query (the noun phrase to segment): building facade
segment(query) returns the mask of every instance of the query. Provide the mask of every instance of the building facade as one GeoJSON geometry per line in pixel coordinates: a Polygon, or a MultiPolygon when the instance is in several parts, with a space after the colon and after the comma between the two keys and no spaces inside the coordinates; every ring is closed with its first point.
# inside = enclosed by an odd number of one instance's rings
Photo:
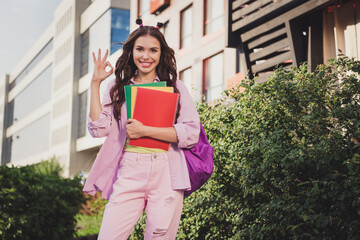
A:
{"type": "Polygon", "coordinates": [[[111,61],[114,62],[121,52],[121,45],[115,43],[124,41],[128,36],[130,29],[129,23],[130,17],[130,1],[114,0],[105,1],[101,0],[92,1],[88,0],[63,0],[55,10],[53,21],[11,73],[2,77],[0,85],[0,117],[1,121],[0,128],[2,134],[1,145],[1,164],[12,164],[18,166],[37,163],[55,156],[64,168],[64,176],[71,176],[81,171],[89,171],[102,140],[95,141],[87,136],[86,126],[89,98],[88,91],[93,67],[91,53],[99,48],[111,50],[111,61]],[[90,139],[85,145],[83,139],[90,139]]]}
{"type": "MultiPolygon", "coordinates": [[[[226,48],[227,8],[228,4],[226,0],[185,0],[159,1],[141,0],[137,1],[123,0],[63,0],[54,13],[54,19],[48,28],[10,74],[2,77],[0,84],[0,130],[2,134],[1,145],[1,164],[12,164],[18,166],[37,163],[55,156],[64,169],[64,176],[72,176],[81,171],[87,174],[105,138],[92,138],[87,131],[87,120],[90,98],[89,89],[93,67],[91,54],[100,48],[104,52],[110,50],[109,60],[114,66],[122,51],[120,43],[125,40],[130,32],[138,27],[135,22],[138,17],[142,18],[145,25],[156,25],[157,21],[164,23],[163,32],[169,45],[175,50],[179,78],[183,81],[190,91],[194,101],[201,101],[203,95],[208,102],[221,98],[221,92],[233,84],[238,69],[237,64],[236,48],[226,48]]],[[[102,83],[100,91],[102,96],[107,83],[115,76],[111,76],[102,83]]]]}
{"type": "Polygon", "coordinates": [[[221,92],[227,88],[232,78],[236,72],[236,49],[226,47],[226,12],[227,0],[169,0],[161,1],[139,0],[137,1],[131,1],[131,27],[135,29],[135,22],[136,18],[141,18],[145,25],[151,25],[156,26],[157,21],[164,23],[163,32],[168,43],[174,50],[176,54],[177,66],[179,74],[178,76],[185,84],[190,91],[195,101],[200,101],[203,95],[208,101],[212,101],[221,97],[221,92]]]}
{"type": "Polygon", "coordinates": [[[324,63],[331,58],[337,58],[343,55],[360,59],[360,0],[354,0],[240,0],[229,0],[228,4],[227,46],[236,48],[241,53],[247,68],[253,76],[257,76],[258,82],[264,82],[277,64],[284,67],[298,66],[304,62],[308,63],[310,70],[315,70],[317,65],[324,63]]]}

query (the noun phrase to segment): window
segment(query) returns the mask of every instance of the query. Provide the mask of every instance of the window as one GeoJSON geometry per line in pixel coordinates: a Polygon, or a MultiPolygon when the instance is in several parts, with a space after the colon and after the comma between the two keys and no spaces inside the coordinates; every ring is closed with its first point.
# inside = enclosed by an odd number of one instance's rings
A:
{"type": "Polygon", "coordinates": [[[150,0],[138,0],[138,17],[140,18],[144,18],[146,16],[150,15],[150,0]]]}
{"type": "MultiPolygon", "coordinates": [[[[11,154],[12,137],[11,136],[8,138],[3,138],[2,144],[2,148],[1,163],[2,165],[10,162],[11,154]]],[[[5,105],[4,118],[4,131],[10,126],[13,124],[13,118],[14,102],[14,98],[13,100],[5,105]]]]}
{"type": "Polygon", "coordinates": [[[164,36],[167,41],[168,27],[169,21],[167,21],[162,24],[164,24],[162,28],[160,28],[160,33],[161,31],[164,36]]]}
{"type": "Polygon", "coordinates": [[[51,39],[37,55],[16,78],[10,85],[9,87],[10,87],[9,91],[17,84],[24,79],[31,70],[33,70],[36,65],[52,50],[53,46],[53,40],[51,39]]]}
{"type": "Polygon", "coordinates": [[[11,157],[11,153],[12,137],[8,137],[10,138],[3,138],[2,146],[1,161],[1,165],[4,165],[10,162],[11,157]]]}
{"type": "Polygon", "coordinates": [[[2,129],[6,129],[12,125],[14,120],[14,100],[16,99],[14,99],[6,104],[5,103],[4,120],[4,128],[2,129]]]}
{"type": "Polygon", "coordinates": [[[86,131],[87,127],[86,125],[87,117],[87,107],[88,91],[85,91],[79,95],[79,117],[78,134],[78,138],[83,137],[86,135],[86,131]]]}
{"type": "Polygon", "coordinates": [[[93,62],[92,53],[93,52],[97,54],[99,47],[101,50],[103,54],[108,48],[111,52],[111,26],[112,10],[108,9],[105,13],[92,24],[89,29],[89,43],[88,72],[92,72],[94,66],[93,62]]]}
{"type": "Polygon", "coordinates": [[[52,65],[50,65],[38,76],[18,95],[14,99],[14,122],[18,121],[24,117],[28,114],[36,109],[51,99],[51,93],[52,65]]]}
{"type": "Polygon", "coordinates": [[[47,114],[41,118],[13,135],[12,137],[11,150],[11,162],[16,161],[29,156],[48,150],[49,146],[50,136],[50,114],[47,114]]]}
{"type": "Polygon", "coordinates": [[[193,28],[192,30],[193,20],[192,5],[181,11],[180,16],[180,24],[181,22],[180,31],[180,49],[191,45],[192,43],[192,34],[193,28]]]}
{"type": "Polygon", "coordinates": [[[88,73],[88,67],[89,49],[89,30],[88,30],[82,34],[81,37],[81,77],[88,73]]]}
{"type": "Polygon", "coordinates": [[[191,68],[192,67],[188,68],[180,72],[180,80],[182,80],[184,84],[187,88],[190,93],[192,92],[192,73],[191,68]]]}
{"type": "Polygon", "coordinates": [[[205,0],[204,4],[205,6],[205,12],[204,21],[205,19],[204,26],[204,35],[208,34],[217,30],[224,26],[224,19],[225,5],[224,0],[205,0]]]}
{"type": "Polygon", "coordinates": [[[241,44],[239,44],[236,49],[236,73],[242,72],[243,73],[249,72],[248,71],[247,65],[246,63],[246,59],[244,51],[244,46],[241,44]]]}
{"type": "Polygon", "coordinates": [[[122,47],[121,43],[126,41],[128,37],[130,28],[130,11],[128,10],[116,9],[111,9],[111,43],[110,54],[114,53],[122,47]]]}
{"type": "Polygon", "coordinates": [[[223,54],[222,52],[204,60],[203,65],[203,93],[208,101],[212,101],[221,97],[221,94],[223,90],[223,54]]]}
{"type": "Polygon", "coordinates": [[[160,28],[160,30],[163,34],[168,45],[172,48],[175,48],[172,46],[176,46],[177,45],[173,43],[175,42],[177,43],[176,41],[177,39],[171,36],[172,30],[169,29],[169,20],[168,20],[163,23],[164,24],[162,28],[160,28]]]}

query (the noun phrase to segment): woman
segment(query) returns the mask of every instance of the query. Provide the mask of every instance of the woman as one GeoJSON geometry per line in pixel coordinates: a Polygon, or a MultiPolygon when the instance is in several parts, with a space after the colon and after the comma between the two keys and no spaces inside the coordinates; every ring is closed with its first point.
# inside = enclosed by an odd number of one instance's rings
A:
{"type": "Polygon", "coordinates": [[[142,25],[142,21],[138,19],[139,28],[132,32],[123,46],[123,52],[116,63],[115,73],[116,79],[110,82],[105,93],[101,105],[99,94],[99,89],[101,82],[113,73],[113,66],[106,60],[108,53],[102,58],[100,49],[97,58],[93,52],[94,71],[91,83],[91,95],[89,121],[88,128],[93,137],[107,137],[93,165],[83,190],[93,195],[97,191],[102,191],[102,197],[109,200],[104,212],[103,220],[98,239],[102,240],[117,239],[127,239],[140,216],[145,209],[147,217],[144,239],[175,239],[180,220],[182,208],[184,191],[191,189],[188,171],[182,148],[189,148],[195,145],[199,139],[200,123],[198,113],[189,93],[183,83],[177,80],[176,63],[173,50],[168,46],[163,35],[159,30],[160,24],[155,27],[142,25]],[[155,82],[166,81],[167,86],[173,87],[175,92],[179,93],[179,103],[175,123],[172,127],[164,128],[149,127],[134,119],[127,119],[124,91],[124,85],[155,82]],[[140,148],[128,145],[128,139],[136,139],[142,137],[149,137],[171,143],[168,152],[160,149],[140,148]]]}

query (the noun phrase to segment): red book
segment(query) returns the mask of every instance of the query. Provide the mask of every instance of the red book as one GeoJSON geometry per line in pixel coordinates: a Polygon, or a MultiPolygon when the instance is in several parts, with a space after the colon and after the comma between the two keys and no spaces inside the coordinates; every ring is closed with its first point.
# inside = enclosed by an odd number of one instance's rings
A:
{"type": "MultiPolygon", "coordinates": [[[[139,121],[147,126],[158,127],[172,127],[174,123],[178,102],[178,94],[176,93],[166,92],[138,87],[137,92],[133,118],[139,121]]],[[[136,139],[132,139],[129,141],[129,145],[150,148],[156,148],[165,150],[169,150],[170,143],[163,141],[147,137],[136,139]]]]}

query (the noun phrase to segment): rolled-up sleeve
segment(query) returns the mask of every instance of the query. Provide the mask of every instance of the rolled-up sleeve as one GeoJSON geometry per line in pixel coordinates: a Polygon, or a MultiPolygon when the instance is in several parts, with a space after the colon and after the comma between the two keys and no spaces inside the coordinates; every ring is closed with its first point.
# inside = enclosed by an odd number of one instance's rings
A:
{"type": "Polygon", "coordinates": [[[108,135],[110,131],[110,129],[112,122],[112,105],[106,105],[110,103],[111,103],[110,91],[112,86],[113,86],[115,80],[111,80],[108,84],[103,97],[101,105],[102,105],[102,111],[99,116],[97,120],[93,121],[92,120],[89,114],[88,119],[88,130],[91,136],[94,137],[104,137],[108,135]]]}
{"type": "Polygon", "coordinates": [[[180,114],[174,127],[177,135],[178,141],[178,148],[190,148],[194,146],[198,142],[200,130],[200,121],[198,113],[195,105],[187,89],[183,83],[178,80],[176,84],[177,87],[180,92],[180,114]]]}

